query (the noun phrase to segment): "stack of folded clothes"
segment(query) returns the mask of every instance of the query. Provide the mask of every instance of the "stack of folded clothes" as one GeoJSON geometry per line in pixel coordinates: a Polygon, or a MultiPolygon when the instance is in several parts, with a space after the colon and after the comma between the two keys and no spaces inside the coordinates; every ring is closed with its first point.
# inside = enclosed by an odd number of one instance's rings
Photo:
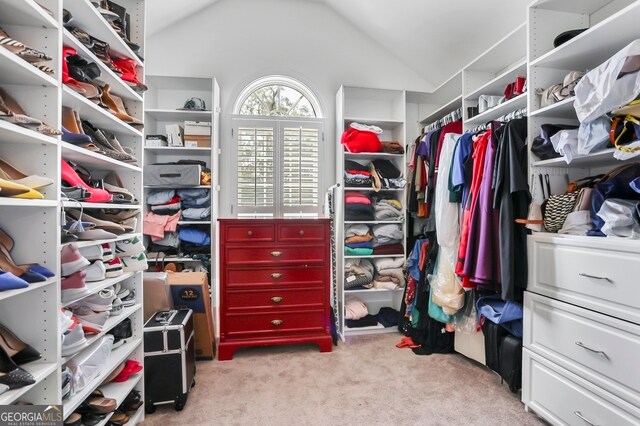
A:
{"type": "Polygon", "coordinates": [[[378,322],[377,317],[368,313],[368,308],[366,303],[359,299],[352,296],[347,296],[345,299],[345,322],[347,327],[352,328],[372,326],[377,326],[378,322]]]}
{"type": "Polygon", "coordinates": [[[371,187],[372,185],[371,173],[368,165],[363,165],[355,161],[345,159],[345,168],[344,175],[345,181],[344,183],[346,187],[371,187]]]}
{"type": "Polygon", "coordinates": [[[347,191],[345,194],[345,221],[371,221],[375,220],[375,214],[374,207],[370,198],[368,198],[365,194],[354,191],[347,191]]]}
{"type": "Polygon", "coordinates": [[[194,226],[181,227],[178,233],[178,238],[181,244],[180,247],[182,252],[186,254],[209,253],[210,251],[211,238],[209,232],[194,226]]]}
{"type": "Polygon", "coordinates": [[[360,255],[364,256],[373,254],[373,236],[368,225],[364,224],[354,224],[352,225],[348,225],[345,229],[345,255],[358,256],[360,255]]]}
{"type": "Polygon", "coordinates": [[[210,190],[206,188],[194,188],[190,189],[181,189],[177,190],[177,194],[181,200],[183,209],[182,212],[182,217],[186,220],[209,220],[211,213],[210,194],[210,190]]]}
{"type": "Polygon", "coordinates": [[[373,288],[384,289],[388,289],[392,290],[398,288],[403,288],[405,285],[405,280],[403,271],[404,259],[402,258],[376,258],[374,260],[375,274],[373,282],[373,288]]]}
{"type": "Polygon", "coordinates": [[[393,199],[381,199],[375,203],[374,208],[375,220],[380,221],[398,221],[403,219],[402,207],[401,203],[397,200],[393,199]]]}
{"type": "Polygon", "coordinates": [[[385,255],[404,254],[404,249],[402,242],[404,235],[401,224],[381,224],[373,226],[373,233],[374,237],[373,242],[373,255],[385,255]]]}
{"type": "Polygon", "coordinates": [[[370,288],[373,286],[374,274],[374,265],[369,259],[363,258],[365,259],[347,259],[345,266],[345,270],[344,289],[353,289],[357,287],[370,288]]]}
{"type": "Polygon", "coordinates": [[[181,218],[181,200],[174,189],[154,190],[147,195],[146,201],[149,206],[149,212],[145,215],[144,220],[143,232],[151,237],[151,243],[148,247],[148,251],[153,252],[162,252],[168,255],[177,254],[179,245],[179,241],[177,237],[177,226],[178,222],[181,218]]]}

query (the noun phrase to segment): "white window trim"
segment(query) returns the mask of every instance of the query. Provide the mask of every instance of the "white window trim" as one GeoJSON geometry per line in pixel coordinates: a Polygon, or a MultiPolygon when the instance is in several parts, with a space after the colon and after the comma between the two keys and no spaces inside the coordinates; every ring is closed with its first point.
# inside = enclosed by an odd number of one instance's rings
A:
{"type": "MultiPolygon", "coordinates": [[[[276,218],[289,217],[321,217],[323,208],[323,191],[326,175],[324,165],[326,160],[325,156],[324,119],[318,118],[296,117],[263,117],[234,114],[232,118],[232,155],[231,168],[232,184],[231,215],[237,218],[240,214],[244,217],[272,217],[276,218]],[[320,135],[318,155],[319,166],[318,171],[318,205],[314,207],[307,207],[299,208],[282,206],[282,188],[277,186],[274,189],[274,208],[265,207],[239,208],[237,199],[238,191],[237,147],[238,127],[259,125],[274,126],[276,138],[281,138],[283,131],[282,125],[287,123],[308,125],[319,129],[320,135]],[[269,211],[273,211],[273,216],[269,215],[269,211]]],[[[283,159],[276,140],[275,175],[281,176],[283,165],[283,159]]]]}
{"type": "MultiPolygon", "coordinates": [[[[233,108],[233,115],[239,115],[242,106],[250,95],[257,90],[263,87],[271,85],[282,85],[291,87],[297,90],[305,96],[309,101],[314,109],[317,118],[320,119],[324,117],[322,109],[318,100],[312,91],[307,86],[295,79],[281,75],[272,75],[259,78],[246,86],[237,98],[233,108]]],[[[254,117],[252,116],[241,115],[241,117],[254,117]]],[[[297,118],[310,118],[308,117],[294,117],[297,118]]]]}

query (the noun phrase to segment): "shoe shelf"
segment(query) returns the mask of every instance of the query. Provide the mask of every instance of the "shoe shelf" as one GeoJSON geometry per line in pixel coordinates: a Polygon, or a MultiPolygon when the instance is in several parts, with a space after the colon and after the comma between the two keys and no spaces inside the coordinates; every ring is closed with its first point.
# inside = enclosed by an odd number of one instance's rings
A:
{"type": "Polygon", "coordinates": [[[171,257],[157,258],[153,257],[155,258],[148,258],[147,261],[148,263],[169,262],[200,262],[203,260],[202,259],[187,257],[171,257]]]}
{"type": "Polygon", "coordinates": [[[36,283],[29,284],[29,286],[25,288],[20,289],[10,290],[0,292],[0,301],[4,300],[20,295],[50,286],[58,283],[58,278],[54,277],[45,281],[36,283]]]}
{"type": "Polygon", "coordinates": [[[477,100],[480,95],[503,95],[506,85],[514,81],[515,76],[526,75],[526,64],[527,66],[526,58],[522,58],[512,66],[498,75],[490,81],[470,93],[465,95],[465,100],[477,100]]]}
{"type": "Polygon", "coordinates": [[[114,115],[103,109],[86,98],[66,86],[63,85],[62,92],[62,101],[63,105],[71,108],[79,112],[81,118],[89,121],[98,128],[111,131],[118,134],[131,135],[138,137],[142,137],[143,133],[119,119],[114,115]]]}
{"type": "Polygon", "coordinates": [[[56,79],[46,74],[3,47],[0,51],[0,85],[10,84],[36,86],[55,87],[59,86],[56,79]]]}
{"type": "Polygon", "coordinates": [[[34,376],[36,382],[35,384],[12,390],[10,390],[0,395],[0,406],[9,405],[15,402],[23,395],[35,387],[50,375],[57,372],[59,366],[58,363],[53,363],[29,363],[20,366],[34,376]]]}
{"type": "Polygon", "coordinates": [[[138,373],[130,376],[129,380],[122,382],[112,382],[99,387],[102,391],[105,397],[115,399],[118,407],[120,406],[126,397],[138,384],[142,378],[142,373],[138,373]]]}
{"type": "MultiPolygon", "coordinates": [[[[0,138],[3,144],[12,143],[22,145],[26,144],[47,145],[57,145],[59,141],[57,138],[50,137],[29,129],[13,124],[3,120],[0,120],[0,138]]],[[[0,58],[0,64],[2,63],[0,58]]],[[[0,71],[1,76],[2,71],[0,71]]]]}
{"type": "Polygon", "coordinates": [[[41,28],[54,29],[59,28],[58,22],[33,0],[3,0],[0,4],[0,14],[4,20],[8,21],[15,25],[36,26],[41,28]]]}
{"type": "Polygon", "coordinates": [[[73,47],[79,55],[92,62],[96,63],[100,69],[102,75],[95,80],[105,83],[110,86],[110,92],[126,100],[138,102],[142,102],[143,98],[136,92],[123,80],[117,75],[106,65],[101,60],[97,58],[93,52],[84,45],[66,29],[63,29],[63,45],[73,47]]]}
{"type": "Polygon", "coordinates": [[[65,418],[69,416],[102,382],[110,374],[114,371],[116,367],[128,358],[142,343],[142,339],[138,338],[122,345],[122,346],[112,350],[101,373],[80,391],[63,402],[63,410],[65,418]]]}
{"type": "Polygon", "coordinates": [[[132,425],[138,424],[141,421],[143,417],[144,411],[144,403],[136,412],[133,416],[131,416],[128,423],[132,425]]]}
{"type": "Polygon", "coordinates": [[[93,203],[72,201],[68,200],[63,200],[63,208],[76,208],[81,207],[85,209],[118,209],[127,210],[140,209],[143,207],[139,204],[124,204],[102,203],[93,203]]]}
{"type": "Polygon", "coordinates": [[[213,112],[209,110],[205,111],[195,111],[171,109],[148,109],[144,112],[152,118],[158,121],[211,121],[213,112]]]}
{"type": "Polygon", "coordinates": [[[527,104],[527,92],[520,95],[494,107],[487,110],[465,121],[465,125],[477,125],[485,123],[498,118],[515,110],[525,107],[527,104]]]}
{"type": "Polygon", "coordinates": [[[90,295],[128,279],[139,273],[140,272],[124,272],[123,274],[117,277],[109,278],[101,281],[91,282],[87,282],[86,285],[89,289],[89,294],[74,299],[67,302],[62,302],[62,307],[66,307],[71,305],[76,302],[77,302],[90,295]]]}
{"type": "Polygon", "coordinates": [[[40,208],[49,207],[55,207],[59,204],[56,200],[36,199],[24,199],[4,197],[0,197],[0,206],[26,207],[42,207],[40,208]]]}
{"type": "Polygon", "coordinates": [[[90,337],[86,338],[87,342],[82,348],[75,353],[62,358],[61,362],[63,365],[71,360],[85,349],[101,338],[116,326],[142,308],[142,303],[141,303],[128,307],[124,307],[120,315],[112,316],[109,317],[103,327],[103,331],[98,334],[92,335],[90,337]]]}
{"type": "Polygon", "coordinates": [[[139,67],[144,67],[143,63],[138,57],[102,16],[98,10],[94,7],[89,0],[64,0],[64,6],[72,15],[74,19],[73,25],[84,30],[91,35],[109,44],[113,56],[120,57],[125,57],[133,59],[139,67]]]}
{"type": "Polygon", "coordinates": [[[145,146],[144,150],[148,152],[167,154],[178,154],[187,156],[190,155],[208,154],[212,149],[209,147],[175,147],[171,146],[163,147],[157,147],[145,146]]]}
{"type": "Polygon", "coordinates": [[[142,172],[142,168],[117,160],[113,159],[104,155],[93,152],[81,147],[62,141],[61,144],[61,150],[62,158],[76,162],[88,167],[92,170],[104,170],[127,171],[142,172]]]}
{"type": "MultiPolygon", "coordinates": [[[[117,238],[100,240],[82,241],[78,241],[74,242],[78,247],[78,248],[91,246],[120,241],[131,239],[135,237],[142,238],[142,233],[125,233],[127,234],[118,235],[117,238]]],[[[72,243],[66,243],[62,246],[67,245],[72,243]]]]}
{"type": "Polygon", "coordinates": [[[536,110],[528,114],[532,117],[556,118],[573,119],[577,120],[577,115],[574,106],[574,101],[576,97],[572,96],[561,101],[536,110]]]}
{"type": "Polygon", "coordinates": [[[640,18],[640,3],[635,2],[594,25],[584,32],[556,48],[538,57],[530,62],[530,67],[542,67],[568,70],[586,70],[598,65],[605,61],[613,54],[632,41],[638,38],[637,23],[640,18]]]}

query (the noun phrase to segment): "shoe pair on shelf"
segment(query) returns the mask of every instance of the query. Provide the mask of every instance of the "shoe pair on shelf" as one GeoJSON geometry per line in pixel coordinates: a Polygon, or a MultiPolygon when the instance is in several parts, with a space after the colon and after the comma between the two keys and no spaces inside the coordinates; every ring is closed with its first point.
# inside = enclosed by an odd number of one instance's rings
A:
{"type": "MultiPolygon", "coordinates": [[[[83,329],[83,328],[78,319],[73,313],[72,311],[62,308],[60,315],[60,329],[62,330],[61,341],[61,355],[64,357],[72,355],[83,349],[87,343],[83,329]]],[[[64,395],[71,395],[63,392],[63,399],[67,398],[64,395]]]]}
{"type": "Polygon", "coordinates": [[[55,182],[52,179],[38,175],[28,175],[19,170],[4,160],[0,158],[0,196],[25,199],[42,199],[45,197],[38,190],[51,185],[55,182]]]}
{"type": "Polygon", "coordinates": [[[35,361],[41,358],[41,354],[35,349],[23,341],[7,328],[0,324],[0,394],[11,389],[15,389],[30,385],[35,383],[35,378],[28,372],[17,365],[35,361]]]}
{"type": "Polygon", "coordinates": [[[0,27],[0,46],[4,47],[12,53],[26,61],[46,74],[50,75],[54,75],[54,70],[48,66],[40,64],[40,62],[47,62],[53,60],[47,54],[38,50],[25,45],[17,40],[13,39],[0,27]]]}
{"type": "Polygon", "coordinates": [[[0,88],[0,119],[21,126],[48,136],[58,136],[62,134],[59,130],[55,129],[36,118],[29,116],[13,97],[4,89],[0,88]]]}
{"type": "Polygon", "coordinates": [[[13,248],[15,243],[11,236],[0,228],[0,291],[24,288],[33,283],[42,282],[54,276],[54,272],[45,267],[35,263],[22,265],[17,265],[14,261],[10,253],[13,248]]]}

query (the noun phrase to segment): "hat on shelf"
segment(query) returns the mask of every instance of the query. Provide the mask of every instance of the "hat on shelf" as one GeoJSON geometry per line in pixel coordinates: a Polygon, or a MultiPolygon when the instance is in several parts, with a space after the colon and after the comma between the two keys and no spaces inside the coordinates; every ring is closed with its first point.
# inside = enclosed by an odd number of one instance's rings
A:
{"type": "Polygon", "coordinates": [[[554,48],[556,48],[561,45],[567,42],[573,38],[577,36],[588,29],[589,28],[584,28],[580,29],[575,29],[563,32],[557,36],[556,37],[553,42],[554,48]]]}
{"type": "Polygon", "coordinates": [[[179,108],[179,110],[189,110],[202,111],[206,111],[205,101],[204,100],[200,98],[193,97],[188,99],[185,103],[183,108],[179,108]]]}

